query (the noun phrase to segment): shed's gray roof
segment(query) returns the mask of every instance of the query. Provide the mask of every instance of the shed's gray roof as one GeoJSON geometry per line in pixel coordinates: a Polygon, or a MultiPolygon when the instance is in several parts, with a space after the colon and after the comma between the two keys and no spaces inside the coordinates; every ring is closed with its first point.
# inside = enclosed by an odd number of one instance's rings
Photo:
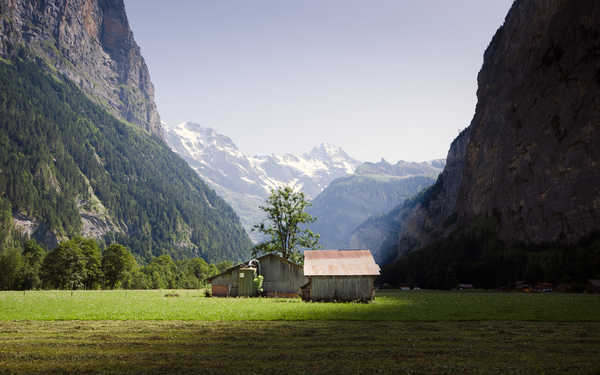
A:
{"type": "Polygon", "coordinates": [[[369,250],[306,250],[304,253],[304,276],[355,276],[380,275],[380,268],[375,262],[369,250]]]}

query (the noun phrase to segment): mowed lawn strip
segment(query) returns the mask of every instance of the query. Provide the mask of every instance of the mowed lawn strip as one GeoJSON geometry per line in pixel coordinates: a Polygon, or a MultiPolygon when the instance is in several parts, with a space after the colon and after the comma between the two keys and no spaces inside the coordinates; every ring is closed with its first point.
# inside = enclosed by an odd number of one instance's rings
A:
{"type": "Polygon", "coordinates": [[[415,374],[425,373],[448,374],[466,373],[473,374],[592,374],[600,370],[600,322],[523,322],[489,321],[485,322],[315,321],[256,321],[252,322],[152,321],[67,321],[61,322],[21,321],[17,322],[0,322],[0,373],[21,374],[48,373],[123,374],[222,374],[241,373],[264,374],[338,374],[372,373],[415,374]]]}
{"type": "Polygon", "coordinates": [[[478,292],[401,291],[377,290],[376,299],[371,303],[309,303],[296,299],[258,298],[205,298],[202,290],[184,290],[170,291],[164,290],[134,291],[117,290],[113,291],[48,291],[0,292],[0,321],[27,320],[176,320],[231,321],[278,320],[298,321],[307,320],[434,321],[505,320],[536,321],[600,321],[600,295],[552,293],[544,294],[478,292]],[[179,296],[173,297],[165,296],[173,293],[179,296]]]}

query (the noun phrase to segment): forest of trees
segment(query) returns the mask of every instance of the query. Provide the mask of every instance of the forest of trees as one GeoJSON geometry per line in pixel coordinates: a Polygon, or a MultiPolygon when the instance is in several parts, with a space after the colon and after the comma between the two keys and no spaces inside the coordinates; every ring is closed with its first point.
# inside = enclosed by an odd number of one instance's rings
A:
{"type": "Polygon", "coordinates": [[[532,284],[540,282],[549,282],[555,284],[571,284],[574,288],[585,284],[587,280],[600,278],[600,236],[593,236],[573,246],[568,247],[550,244],[536,246],[526,245],[507,246],[496,238],[493,232],[479,226],[474,226],[463,231],[455,233],[445,240],[436,242],[420,250],[406,254],[394,262],[383,267],[382,282],[394,285],[407,284],[423,288],[444,289],[455,289],[459,283],[470,283],[479,288],[493,289],[513,286],[518,281],[526,281],[532,284]]]}
{"type": "Polygon", "coordinates": [[[61,289],[84,289],[88,290],[121,288],[126,289],[197,289],[206,286],[206,279],[231,267],[232,263],[228,261],[223,261],[217,264],[209,264],[201,258],[192,258],[175,262],[168,254],[153,258],[147,265],[139,266],[129,249],[119,244],[111,244],[102,251],[94,239],[76,238],[61,242],[54,250],[47,252],[33,240],[25,240],[23,252],[13,248],[5,249],[0,253],[0,290],[61,289]]]}
{"type": "Polygon", "coordinates": [[[48,251],[35,241],[22,233],[13,223],[10,203],[5,199],[0,198],[0,290],[59,289],[111,289],[115,288],[136,289],[193,289],[205,287],[207,278],[224,271],[234,264],[230,261],[222,261],[218,263],[208,263],[202,258],[191,258],[183,260],[173,260],[170,255],[164,254],[153,258],[144,265],[140,265],[130,250],[125,246],[115,243],[108,245],[103,250],[96,240],[77,236],[61,242],[52,250],[48,251]]]}
{"type": "Polygon", "coordinates": [[[164,142],[135,126],[118,120],[87,97],[68,79],[45,72],[39,65],[44,64],[22,48],[11,61],[0,60],[0,177],[0,196],[11,203],[13,212],[36,221],[41,229],[35,237],[41,242],[48,243],[44,237],[51,233],[60,238],[70,238],[81,234],[82,222],[80,213],[84,211],[108,216],[114,225],[104,242],[119,242],[129,247],[144,262],[166,253],[176,260],[198,255],[212,262],[224,259],[241,260],[252,246],[234,211],[203,182],[185,161],[172,152],[164,142]]]}
{"type": "Polygon", "coordinates": [[[3,249],[0,253],[0,290],[61,289],[84,289],[88,290],[121,288],[126,289],[197,289],[205,286],[207,278],[231,267],[233,263],[226,261],[211,265],[201,258],[192,258],[175,262],[168,254],[153,258],[147,265],[140,266],[127,248],[119,244],[111,244],[101,251],[96,240],[77,237],[63,242],[49,253],[33,240],[25,240],[22,250],[12,247],[3,249]]]}

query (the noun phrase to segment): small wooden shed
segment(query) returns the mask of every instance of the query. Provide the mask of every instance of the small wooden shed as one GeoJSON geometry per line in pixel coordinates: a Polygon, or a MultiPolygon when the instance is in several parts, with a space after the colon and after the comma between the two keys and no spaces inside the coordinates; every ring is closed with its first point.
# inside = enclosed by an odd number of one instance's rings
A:
{"type": "Polygon", "coordinates": [[[307,279],[303,274],[303,267],[276,254],[270,253],[257,258],[257,262],[248,262],[237,265],[223,272],[208,279],[209,283],[211,283],[213,296],[252,296],[256,295],[256,291],[252,287],[251,280],[259,274],[263,276],[263,293],[268,296],[286,296],[299,295],[301,286],[307,283],[307,279]]]}
{"type": "Polygon", "coordinates": [[[304,274],[309,280],[307,284],[302,287],[302,296],[303,300],[320,301],[328,301],[332,300],[345,301],[371,301],[374,297],[374,280],[380,273],[380,267],[376,264],[370,250],[306,250],[304,254],[304,274]]]}

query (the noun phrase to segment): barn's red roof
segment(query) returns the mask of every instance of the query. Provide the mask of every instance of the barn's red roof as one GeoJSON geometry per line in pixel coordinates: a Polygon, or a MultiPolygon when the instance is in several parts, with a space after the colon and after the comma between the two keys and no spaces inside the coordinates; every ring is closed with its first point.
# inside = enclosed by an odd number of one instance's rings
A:
{"type": "Polygon", "coordinates": [[[304,253],[304,276],[355,276],[380,275],[380,268],[375,262],[369,250],[306,250],[304,253]]]}

